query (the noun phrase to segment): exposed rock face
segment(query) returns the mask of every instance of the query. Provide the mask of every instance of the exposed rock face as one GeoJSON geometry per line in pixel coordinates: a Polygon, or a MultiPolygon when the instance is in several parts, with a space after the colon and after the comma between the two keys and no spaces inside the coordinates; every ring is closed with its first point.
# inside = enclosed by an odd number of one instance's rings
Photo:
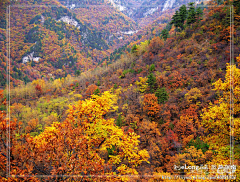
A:
{"type": "MultiPolygon", "coordinates": [[[[141,19],[150,16],[154,16],[155,13],[158,13],[181,6],[182,4],[186,4],[190,2],[195,2],[195,4],[197,4],[206,0],[106,0],[108,1],[104,1],[108,6],[109,4],[114,7],[130,18],[137,22],[141,21],[141,19]]],[[[82,0],[57,0],[60,2],[70,9],[74,9],[82,6],[95,5],[100,5],[102,1],[82,0]],[[91,4],[86,4],[86,2],[90,3],[91,4]]]]}
{"type": "Polygon", "coordinates": [[[23,57],[22,59],[22,63],[26,63],[30,61],[39,62],[40,57],[34,57],[34,52],[33,52],[29,54],[28,55],[23,57]]]}
{"type": "Polygon", "coordinates": [[[29,62],[29,58],[30,57],[26,56],[22,58],[22,63],[26,63],[29,62]]]}
{"type": "Polygon", "coordinates": [[[164,11],[168,9],[173,7],[173,5],[175,2],[175,0],[167,0],[165,3],[163,8],[162,11],[164,11]]]}
{"type": "Polygon", "coordinates": [[[63,16],[65,17],[61,17],[58,21],[62,21],[68,24],[73,25],[78,28],[80,28],[80,26],[77,21],[73,19],[74,18],[67,16],[63,16]]]}
{"type": "Polygon", "coordinates": [[[154,13],[161,12],[174,8],[179,7],[183,4],[186,4],[190,2],[195,2],[196,5],[204,0],[108,0],[112,5],[120,11],[134,20],[137,21],[142,18],[153,15],[154,13]]]}
{"type": "Polygon", "coordinates": [[[39,62],[40,57],[34,57],[33,60],[35,62],[39,62]]]}
{"type": "Polygon", "coordinates": [[[157,8],[153,8],[148,10],[147,12],[143,14],[144,16],[145,17],[152,14],[156,11],[158,10],[158,6],[157,8]]]}
{"type": "Polygon", "coordinates": [[[129,35],[133,35],[133,34],[138,32],[138,30],[134,31],[131,30],[124,32],[120,32],[123,34],[129,35]]]}
{"type": "Polygon", "coordinates": [[[73,9],[74,9],[76,5],[74,4],[73,4],[68,8],[73,9]]]}
{"type": "Polygon", "coordinates": [[[43,15],[41,15],[41,23],[44,24],[45,19],[43,15]]]}
{"type": "Polygon", "coordinates": [[[122,6],[122,2],[118,0],[109,0],[112,5],[119,10],[122,11],[126,10],[126,8],[123,4],[122,6]]]}

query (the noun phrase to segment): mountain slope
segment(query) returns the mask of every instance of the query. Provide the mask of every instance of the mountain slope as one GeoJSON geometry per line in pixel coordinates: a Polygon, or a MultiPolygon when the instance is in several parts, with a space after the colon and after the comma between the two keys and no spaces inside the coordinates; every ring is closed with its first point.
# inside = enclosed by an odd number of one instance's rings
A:
{"type": "MultiPolygon", "coordinates": [[[[230,24],[230,9],[223,6],[211,6],[203,11],[203,16],[197,17],[190,24],[185,18],[183,29],[172,26],[169,37],[155,36],[149,40],[140,43],[131,47],[131,51],[122,55],[119,60],[115,60],[112,64],[100,66],[91,71],[83,72],[79,77],[73,77],[69,75],[65,78],[52,80],[39,79],[27,84],[16,87],[11,90],[11,116],[18,119],[13,121],[11,130],[13,134],[11,140],[15,144],[11,149],[14,163],[10,163],[14,169],[13,174],[39,174],[50,175],[51,180],[63,181],[67,178],[58,178],[59,175],[71,174],[79,176],[67,176],[69,180],[83,180],[88,181],[105,179],[107,175],[111,181],[125,180],[126,181],[161,180],[162,176],[170,176],[173,180],[177,170],[184,177],[192,178],[192,174],[210,178],[209,174],[219,176],[219,171],[209,171],[213,168],[205,168],[201,171],[179,168],[179,166],[208,166],[229,164],[229,140],[230,136],[229,117],[229,85],[231,81],[228,63],[233,59],[237,63],[233,66],[235,78],[239,77],[240,73],[239,66],[240,40],[236,39],[231,43],[230,24]],[[230,54],[230,43],[234,44],[235,54],[230,54]],[[117,174],[124,174],[125,179],[120,179],[117,174]],[[217,137],[220,132],[221,138],[217,137]]],[[[239,127],[239,90],[240,84],[238,79],[234,79],[235,108],[233,112],[235,121],[239,127]]],[[[240,133],[237,126],[234,137],[234,164],[239,164],[239,147],[240,133]]],[[[5,159],[0,161],[1,174],[5,179],[5,159]]],[[[239,5],[238,1],[234,1],[238,6],[235,7],[235,21],[240,17],[239,5]]],[[[0,117],[3,135],[7,132],[4,117],[0,117]]],[[[233,35],[239,35],[240,29],[237,20],[233,35]]],[[[236,178],[239,181],[239,167],[236,166],[236,178]]],[[[7,149],[0,155],[3,159],[7,149]]],[[[4,143],[0,143],[1,148],[5,149],[4,143]]]]}
{"type": "Polygon", "coordinates": [[[73,1],[59,0],[63,5],[69,8],[72,12],[76,13],[76,17],[84,24],[88,25],[88,26],[98,30],[111,48],[111,52],[116,48],[118,48],[125,44],[127,39],[139,29],[137,25],[133,20],[122,13],[112,6],[109,1],[94,1],[90,0],[86,1],[77,1],[71,0],[73,1]]]}
{"type": "MultiPolygon", "coordinates": [[[[115,49],[135,40],[143,41],[161,32],[162,28],[159,28],[158,23],[166,23],[170,18],[157,18],[161,21],[155,21],[155,28],[148,26],[141,30],[139,26],[131,19],[113,7],[114,2],[104,1],[60,1],[62,5],[57,0],[33,0],[26,3],[25,1],[11,2],[22,7],[13,7],[11,14],[11,41],[13,42],[11,46],[11,57],[14,61],[12,71],[12,79],[14,84],[18,85],[19,80],[26,82],[30,80],[40,78],[44,76],[47,79],[66,76],[68,74],[72,74],[93,68],[104,59],[108,57],[115,49]],[[43,7],[32,7],[35,5],[43,7]],[[25,5],[30,7],[24,7],[25,5]]],[[[138,19],[138,21],[151,23],[155,16],[147,16],[146,18],[138,19]]],[[[135,2],[131,1],[135,5],[144,6],[146,3],[135,2]]],[[[6,10],[2,9],[5,15],[6,10]]],[[[158,4],[161,2],[154,2],[153,3],[158,4]]],[[[2,19],[3,23],[6,20],[2,19]]],[[[2,61],[4,59],[2,54],[2,61]]]]}
{"type": "Polygon", "coordinates": [[[179,7],[184,4],[186,4],[192,2],[199,3],[202,1],[188,0],[141,0],[143,1],[135,0],[114,0],[110,2],[112,2],[113,6],[120,10],[122,12],[126,15],[131,18],[138,23],[140,27],[141,27],[145,26],[149,24],[158,17],[162,15],[168,11],[179,7]]]}
{"type": "MultiPolygon", "coordinates": [[[[80,20],[76,18],[76,15],[61,5],[58,1],[50,0],[41,1],[27,1],[27,5],[25,1],[12,2],[10,19],[11,25],[11,58],[13,64],[11,78],[14,84],[18,84],[20,80],[27,82],[31,80],[43,77],[49,78],[54,77],[62,77],[68,74],[73,74],[78,70],[86,70],[94,67],[97,61],[102,59],[107,53],[105,50],[109,48],[108,43],[103,38],[101,32],[94,28],[83,24],[80,20]]],[[[4,28],[1,37],[1,41],[6,41],[4,33],[4,28]]],[[[4,55],[2,54],[2,60],[5,60],[4,55]]],[[[2,74],[5,74],[4,69],[2,74]]]]}

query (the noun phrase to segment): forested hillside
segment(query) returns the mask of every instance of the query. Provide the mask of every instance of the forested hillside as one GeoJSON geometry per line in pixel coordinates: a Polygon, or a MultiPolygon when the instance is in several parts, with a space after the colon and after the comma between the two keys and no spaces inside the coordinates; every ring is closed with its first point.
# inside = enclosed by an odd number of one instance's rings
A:
{"type": "MultiPolygon", "coordinates": [[[[209,181],[235,180],[239,182],[240,136],[240,39],[240,3],[236,0],[223,1],[210,1],[201,6],[190,3],[182,6],[173,13],[164,24],[157,26],[156,22],[142,31],[149,31],[149,34],[133,38],[129,44],[106,54],[107,58],[92,66],[94,61],[86,56],[86,52],[94,47],[89,38],[86,43],[82,32],[90,30],[93,42],[101,41],[102,45],[96,54],[104,50],[104,45],[109,46],[105,39],[91,30],[98,30],[98,25],[88,25],[89,19],[83,19],[78,13],[74,18],[80,26],[80,29],[57,20],[61,17],[61,12],[74,17],[73,12],[63,8],[42,8],[36,12],[30,8],[34,16],[21,13],[21,8],[17,8],[18,15],[24,15],[26,20],[24,24],[27,34],[22,33],[16,28],[12,30],[11,39],[21,39],[20,43],[16,42],[11,48],[22,46],[38,56],[49,58],[32,66],[30,61],[10,69],[24,75],[24,70],[30,70],[31,66],[36,69],[31,76],[32,80],[25,84],[21,83],[17,86],[12,79],[10,94],[6,89],[0,91],[1,110],[0,117],[0,180],[5,181],[105,181],[191,181],[202,181],[199,177],[209,181]],[[58,78],[34,77],[35,74],[55,74],[59,69],[52,69],[65,62],[63,55],[76,61],[76,70],[72,70],[70,65],[61,65],[65,71],[58,78]],[[6,112],[10,111],[10,123],[6,112]],[[78,32],[79,38],[75,35],[71,32],[78,32]],[[41,22],[44,15],[44,23],[41,22]],[[86,66],[82,70],[81,65],[86,66]]],[[[11,62],[21,61],[24,51],[11,51],[11,62]]],[[[1,65],[6,66],[7,59],[2,48],[1,65]]],[[[4,29],[0,29],[1,46],[5,40],[4,29]]],[[[19,20],[25,18],[19,17],[11,23],[18,25],[19,20]]],[[[101,14],[97,18],[102,19],[101,14]]]]}
{"type": "MultiPolygon", "coordinates": [[[[110,14],[106,14],[105,9],[99,12],[105,12],[105,16],[114,19],[124,19],[117,26],[116,22],[107,25],[107,29],[101,25],[90,24],[82,15],[77,14],[63,6],[58,1],[52,0],[40,1],[23,1],[11,2],[10,24],[11,29],[10,46],[12,63],[11,76],[14,86],[41,78],[45,77],[47,80],[61,77],[65,77],[69,74],[74,75],[79,75],[79,73],[96,67],[100,61],[121,45],[120,35],[113,35],[120,31],[129,31],[136,29],[136,25],[120,13],[110,9],[110,14]],[[98,28],[103,27],[103,29],[98,28]]],[[[1,77],[6,79],[6,55],[4,54],[6,51],[6,35],[5,31],[6,25],[6,5],[10,4],[10,1],[4,1],[5,5],[1,6],[1,10],[4,16],[0,18],[3,23],[1,29],[0,40],[3,46],[1,51],[1,64],[3,67],[1,77]]],[[[5,86],[4,80],[0,86],[5,86]]],[[[88,14],[94,13],[93,9],[88,14]]],[[[101,22],[99,19],[95,22],[101,22]]],[[[85,14],[84,10],[80,10],[85,14]]],[[[99,18],[97,15],[94,16],[99,18]]]]}

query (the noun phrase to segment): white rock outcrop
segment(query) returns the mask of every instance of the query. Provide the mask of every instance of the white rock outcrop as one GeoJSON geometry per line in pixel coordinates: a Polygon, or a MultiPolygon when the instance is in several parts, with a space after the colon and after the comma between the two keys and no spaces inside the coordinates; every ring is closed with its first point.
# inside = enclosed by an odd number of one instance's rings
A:
{"type": "Polygon", "coordinates": [[[77,21],[73,19],[74,18],[67,16],[63,16],[65,17],[61,17],[58,21],[62,21],[68,24],[73,25],[78,28],[80,28],[80,27],[77,21]]]}
{"type": "Polygon", "coordinates": [[[34,57],[33,60],[35,62],[39,62],[40,57],[34,57]]]}
{"type": "Polygon", "coordinates": [[[28,56],[26,56],[22,58],[22,63],[26,63],[30,61],[29,60],[28,56]]]}
{"type": "Polygon", "coordinates": [[[44,24],[45,19],[43,15],[41,15],[41,23],[44,24]]]}
{"type": "Polygon", "coordinates": [[[34,52],[33,52],[29,54],[28,55],[23,57],[22,59],[22,63],[26,63],[30,61],[39,62],[40,57],[34,57],[34,52]]]}
{"type": "Polygon", "coordinates": [[[165,3],[163,8],[162,11],[164,11],[168,9],[173,7],[173,5],[175,2],[175,0],[167,0],[165,3]]]}
{"type": "Polygon", "coordinates": [[[158,8],[158,7],[150,9],[142,15],[144,15],[144,17],[145,17],[152,14],[159,9],[158,8]]]}
{"type": "Polygon", "coordinates": [[[128,30],[130,31],[121,32],[122,34],[131,35],[132,35],[138,32],[138,30],[134,31],[132,30],[128,30]]]}

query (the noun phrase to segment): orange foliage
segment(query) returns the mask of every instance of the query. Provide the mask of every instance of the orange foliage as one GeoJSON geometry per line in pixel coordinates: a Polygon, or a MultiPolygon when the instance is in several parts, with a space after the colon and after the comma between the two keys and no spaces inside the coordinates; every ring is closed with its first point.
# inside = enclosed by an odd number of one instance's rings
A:
{"type": "Polygon", "coordinates": [[[153,94],[146,94],[145,96],[144,94],[143,108],[144,112],[146,112],[149,116],[156,117],[160,110],[160,105],[158,103],[157,97],[153,94]]]}
{"type": "Polygon", "coordinates": [[[86,91],[87,92],[85,92],[87,97],[91,96],[98,87],[96,85],[92,84],[93,85],[89,85],[86,91]]]}

